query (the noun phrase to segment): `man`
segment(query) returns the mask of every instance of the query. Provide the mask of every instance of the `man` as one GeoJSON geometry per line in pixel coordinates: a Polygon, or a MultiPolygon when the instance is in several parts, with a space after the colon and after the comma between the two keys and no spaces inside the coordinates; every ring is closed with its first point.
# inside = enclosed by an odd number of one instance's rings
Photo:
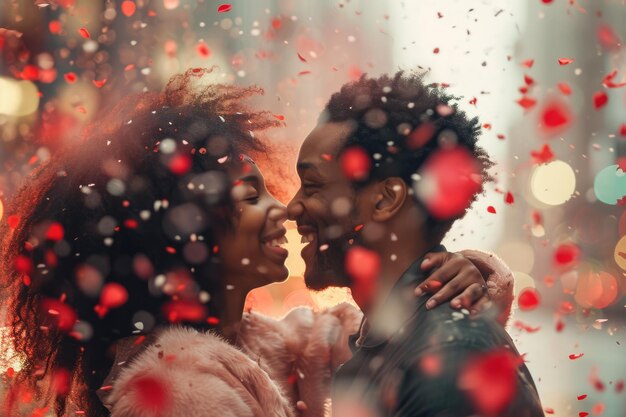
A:
{"type": "MultiPolygon", "coordinates": [[[[533,380],[510,338],[496,320],[494,311],[473,317],[446,304],[435,310],[425,296],[415,297],[413,288],[425,285],[422,263],[426,254],[433,259],[446,251],[440,243],[454,221],[462,216],[490,178],[486,171],[492,164],[484,150],[477,145],[479,126],[477,119],[470,120],[451,103],[452,98],[433,87],[423,85],[421,76],[399,72],[392,77],[366,78],[346,85],[330,99],[316,127],[305,140],[300,151],[297,167],[302,186],[288,206],[289,217],[296,221],[305,246],[301,253],[306,263],[305,282],[311,289],[321,289],[331,286],[348,286],[365,316],[359,333],[351,338],[353,358],[340,368],[333,383],[333,415],[394,416],[542,416],[543,412],[533,380]]],[[[465,298],[456,302],[468,305],[465,298]]]]}

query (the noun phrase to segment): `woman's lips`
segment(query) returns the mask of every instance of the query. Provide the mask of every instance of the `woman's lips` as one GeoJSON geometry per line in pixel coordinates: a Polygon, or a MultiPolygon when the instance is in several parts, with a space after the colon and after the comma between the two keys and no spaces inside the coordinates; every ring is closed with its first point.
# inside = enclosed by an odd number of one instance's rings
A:
{"type": "Polygon", "coordinates": [[[287,238],[283,235],[262,243],[263,249],[268,253],[269,257],[274,259],[280,262],[284,262],[288,255],[288,250],[280,246],[287,243],[287,238]]]}

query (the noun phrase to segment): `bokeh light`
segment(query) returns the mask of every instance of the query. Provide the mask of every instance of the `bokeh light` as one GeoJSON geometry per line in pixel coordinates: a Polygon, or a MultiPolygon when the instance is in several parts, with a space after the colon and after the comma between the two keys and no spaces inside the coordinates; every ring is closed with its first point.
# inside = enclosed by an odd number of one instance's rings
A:
{"type": "Polygon", "coordinates": [[[0,77],[0,91],[2,95],[0,102],[0,115],[4,115],[16,117],[26,116],[33,113],[38,109],[39,103],[39,97],[37,87],[30,81],[18,81],[10,78],[0,77]]]}
{"type": "Polygon", "coordinates": [[[598,272],[592,271],[588,271],[583,273],[579,276],[576,288],[575,297],[578,304],[585,308],[594,308],[601,309],[610,305],[616,298],[618,294],[618,287],[616,278],[607,272],[603,271],[598,272]]]}
{"type": "Polygon", "coordinates": [[[571,198],[576,186],[576,178],[573,170],[569,164],[559,160],[555,160],[547,164],[537,166],[532,173],[530,183],[531,190],[536,199],[545,204],[552,205],[559,205],[565,203],[571,198]]]}
{"type": "Polygon", "coordinates": [[[608,204],[615,205],[618,200],[626,196],[626,174],[620,169],[618,169],[618,165],[610,165],[599,171],[595,177],[594,184],[594,191],[597,198],[603,203],[608,204]]]}
{"type": "Polygon", "coordinates": [[[626,236],[622,236],[620,240],[617,243],[615,247],[614,256],[615,261],[622,270],[626,270],[626,236]]]}

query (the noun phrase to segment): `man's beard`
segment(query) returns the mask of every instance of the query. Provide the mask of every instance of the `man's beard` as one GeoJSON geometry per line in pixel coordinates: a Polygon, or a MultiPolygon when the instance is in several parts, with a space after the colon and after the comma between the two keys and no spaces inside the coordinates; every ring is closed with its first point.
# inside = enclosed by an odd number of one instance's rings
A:
{"type": "Polygon", "coordinates": [[[328,248],[323,251],[317,250],[312,265],[306,265],[305,278],[306,287],[312,290],[320,291],[330,287],[348,287],[352,284],[352,280],[346,275],[344,264],[347,251],[349,247],[348,241],[352,237],[343,236],[326,242],[328,248]]]}

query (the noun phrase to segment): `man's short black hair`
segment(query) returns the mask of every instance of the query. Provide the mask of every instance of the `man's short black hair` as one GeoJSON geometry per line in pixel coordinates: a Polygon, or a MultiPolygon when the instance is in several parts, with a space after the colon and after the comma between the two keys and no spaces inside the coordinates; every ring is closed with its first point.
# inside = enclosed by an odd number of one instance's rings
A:
{"type": "MultiPolygon", "coordinates": [[[[407,184],[412,185],[414,175],[431,155],[439,150],[453,146],[465,148],[478,163],[483,182],[493,180],[487,171],[493,164],[485,150],[476,144],[481,130],[478,117],[470,118],[453,103],[459,98],[447,94],[435,84],[426,85],[423,81],[424,74],[400,71],[392,76],[384,75],[374,79],[364,75],[358,80],[344,85],[339,92],[333,94],[320,118],[319,123],[353,121],[355,127],[342,149],[359,146],[369,154],[372,167],[367,177],[354,185],[358,187],[374,180],[395,176],[401,177],[407,184]]],[[[463,215],[443,221],[448,227],[463,215]]],[[[471,201],[484,190],[482,185],[471,201]]]]}

